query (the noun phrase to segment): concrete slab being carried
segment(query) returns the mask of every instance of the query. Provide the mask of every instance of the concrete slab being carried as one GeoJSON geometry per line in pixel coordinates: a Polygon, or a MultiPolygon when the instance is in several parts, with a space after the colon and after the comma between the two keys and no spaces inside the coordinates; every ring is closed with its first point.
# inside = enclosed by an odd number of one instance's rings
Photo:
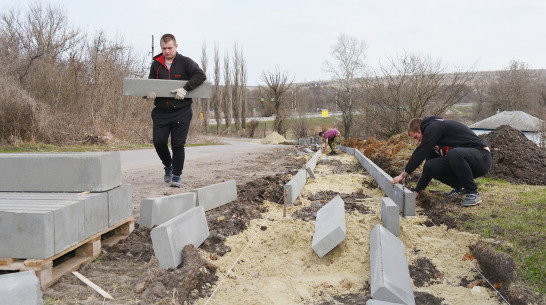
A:
{"type": "Polygon", "coordinates": [[[102,192],[112,189],[121,185],[121,165],[119,152],[87,152],[83,153],[50,153],[38,154],[16,153],[0,154],[0,191],[5,192],[102,192]]]}
{"type": "MultiPolygon", "coordinates": [[[[174,98],[175,94],[171,93],[171,92],[184,86],[188,81],[175,80],[153,79],[129,78],[125,78],[123,82],[123,94],[131,96],[147,96],[149,92],[154,92],[157,97],[165,97],[174,98]]],[[[212,84],[207,81],[201,84],[201,85],[187,93],[186,98],[212,98],[212,84]]]]}

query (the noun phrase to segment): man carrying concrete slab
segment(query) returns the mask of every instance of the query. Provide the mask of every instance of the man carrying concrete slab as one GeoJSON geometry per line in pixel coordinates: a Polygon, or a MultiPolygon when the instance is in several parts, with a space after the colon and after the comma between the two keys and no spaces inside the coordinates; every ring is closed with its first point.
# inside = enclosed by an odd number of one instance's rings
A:
{"type": "Polygon", "coordinates": [[[479,204],[482,200],[477,188],[474,178],[485,175],[491,169],[492,161],[490,150],[486,143],[475,134],[472,130],[462,123],[452,120],[447,120],[434,116],[427,116],[422,119],[416,118],[410,121],[408,133],[411,137],[417,140],[420,144],[413,153],[405,168],[400,175],[393,178],[391,182],[392,185],[402,181],[404,177],[410,174],[426,159],[422,174],[414,191],[417,197],[419,191],[424,190],[433,177],[454,189],[446,196],[455,196],[467,194],[461,205],[465,207],[479,204]]]}
{"type": "Polygon", "coordinates": [[[323,148],[322,151],[324,153],[328,145],[331,149],[331,152],[328,154],[329,156],[338,154],[337,148],[336,148],[339,144],[341,140],[341,136],[339,131],[336,129],[329,129],[325,132],[319,132],[319,136],[325,139],[325,143],[323,148]]]}
{"type": "Polygon", "coordinates": [[[185,156],[185,144],[193,113],[191,108],[192,98],[185,98],[187,92],[199,86],[206,80],[206,76],[202,69],[193,60],[178,53],[177,49],[178,45],[174,36],[170,34],[166,34],[161,37],[160,42],[162,53],[154,57],[150,70],[149,79],[188,80],[185,86],[172,91],[175,95],[174,99],[165,97],[156,97],[156,92],[149,92],[147,96],[148,100],[154,100],[154,108],[151,114],[153,122],[153,141],[156,151],[164,166],[164,181],[175,187],[181,187],[181,177],[185,156]],[[168,147],[169,134],[171,138],[172,157],[168,147]]]}

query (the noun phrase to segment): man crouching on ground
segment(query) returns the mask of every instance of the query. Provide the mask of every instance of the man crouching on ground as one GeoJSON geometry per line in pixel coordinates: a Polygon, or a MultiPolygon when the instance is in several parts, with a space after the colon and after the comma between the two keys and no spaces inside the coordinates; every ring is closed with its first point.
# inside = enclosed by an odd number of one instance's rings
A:
{"type": "Polygon", "coordinates": [[[328,145],[331,149],[331,152],[328,154],[329,156],[338,154],[336,146],[341,142],[341,137],[340,132],[336,129],[330,129],[325,132],[319,132],[319,136],[324,138],[325,139],[325,143],[323,148],[322,151],[324,153],[328,145]]]}
{"type": "Polygon", "coordinates": [[[479,204],[482,200],[477,188],[474,178],[484,176],[490,170],[492,163],[490,150],[486,143],[481,139],[467,126],[454,120],[447,120],[434,116],[428,116],[421,119],[416,117],[409,122],[408,135],[421,143],[414,151],[402,173],[392,179],[391,184],[393,185],[403,180],[403,178],[410,174],[426,159],[421,176],[414,191],[417,196],[420,191],[425,189],[430,182],[432,178],[436,179],[452,187],[452,191],[443,195],[451,197],[467,194],[461,205],[465,207],[479,204]]]}

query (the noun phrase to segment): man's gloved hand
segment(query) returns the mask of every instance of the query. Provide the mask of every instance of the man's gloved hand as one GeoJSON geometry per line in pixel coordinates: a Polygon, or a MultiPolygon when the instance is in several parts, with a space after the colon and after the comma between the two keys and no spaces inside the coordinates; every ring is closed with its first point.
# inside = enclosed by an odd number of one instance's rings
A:
{"type": "Polygon", "coordinates": [[[154,100],[156,98],[156,94],[155,92],[151,92],[147,94],[146,98],[149,100],[154,100]]]}
{"type": "Polygon", "coordinates": [[[181,88],[171,91],[171,93],[175,93],[175,99],[182,100],[180,99],[184,99],[187,93],[187,92],[184,88],[181,88]]]}

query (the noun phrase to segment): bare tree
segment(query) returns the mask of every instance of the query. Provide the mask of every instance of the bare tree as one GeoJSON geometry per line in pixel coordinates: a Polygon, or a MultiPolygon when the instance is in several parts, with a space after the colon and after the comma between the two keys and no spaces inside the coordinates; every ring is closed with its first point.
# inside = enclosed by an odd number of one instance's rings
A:
{"type": "Polygon", "coordinates": [[[366,44],[364,41],[360,41],[356,38],[340,34],[337,43],[332,46],[331,54],[333,57],[333,61],[325,61],[326,71],[330,73],[333,79],[338,83],[339,87],[336,103],[342,113],[343,131],[345,137],[351,136],[351,126],[353,122],[353,116],[355,109],[355,100],[361,85],[357,79],[363,75],[365,67],[366,44]]]}
{"type": "Polygon", "coordinates": [[[535,75],[528,69],[528,65],[525,63],[512,60],[509,66],[503,71],[498,72],[490,84],[488,92],[491,107],[493,111],[498,110],[502,111],[507,110],[522,110],[527,109],[535,103],[538,97],[535,95],[535,91],[533,87],[535,82],[535,75]]]}
{"type": "MultiPolygon", "coordinates": [[[[204,132],[207,133],[208,131],[208,127],[209,123],[208,123],[210,108],[210,99],[206,98],[207,99],[199,99],[198,102],[201,106],[201,108],[204,114],[203,119],[204,132]]],[[[208,59],[206,51],[206,43],[204,40],[202,47],[201,62],[202,68],[206,75],[207,72],[208,64],[208,59]]]]}
{"type": "Polygon", "coordinates": [[[233,52],[233,69],[232,67],[233,82],[232,91],[233,89],[232,101],[233,117],[234,117],[236,133],[241,129],[241,98],[242,94],[241,81],[241,59],[239,51],[239,46],[235,42],[233,52]]]}
{"type": "Polygon", "coordinates": [[[292,80],[289,82],[289,77],[287,72],[280,72],[278,65],[273,72],[262,72],[261,79],[265,84],[265,87],[262,87],[262,96],[267,96],[266,101],[269,107],[271,107],[273,114],[276,116],[274,126],[274,130],[283,135],[286,131],[285,121],[288,114],[288,104],[289,100],[287,94],[292,85],[292,80]]]}
{"type": "Polygon", "coordinates": [[[429,115],[441,115],[449,108],[462,100],[465,96],[465,90],[474,76],[471,72],[455,72],[448,74],[444,73],[446,68],[440,62],[427,57],[404,54],[390,60],[389,65],[381,65],[378,73],[364,80],[368,103],[365,108],[369,113],[366,118],[375,128],[376,133],[386,137],[406,131],[407,123],[413,118],[429,115]]]}
{"type": "Polygon", "coordinates": [[[242,129],[246,129],[246,119],[247,101],[248,91],[246,87],[247,87],[247,85],[248,75],[245,58],[244,60],[242,49],[240,55],[241,58],[240,63],[241,82],[240,80],[241,90],[241,119],[242,129]]]}
{"type": "Polygon", "coordinates": [[[231,80],[230,73],[231,75],[230,65],[230,61],[229,56],[226,52],[224,59],[224,84],[223,105],[223,109],[225,121],[227,132],[229,134],[231,130],[231,125],[232,97],[231,80]]]}
{"type": "Polygon", "coordinates": [[[18,56],[13,59],[17,61],[19,66],[16,72],[21,80],[27,75],[31,66],[39,59],[54,61],[59,59],[78,44],[82,38],[79,34],[79,30],[70,28],[66,16],[60,7],[35,1],[31,3],[27,12],[23,15],[15,9],[11,9],[1,15],[0,20],[0,27],[2,32],[10,38],[11,48],[19,48],[18,56]]]}
{"type": "Polygon", "coordinates": [[[216,133],[220,135],[221,125],[221,118],[222,100],[220,84],[220,66],[219,51],[219,47],[217,42],[215,42],[214,47],[214,85],[212,101],[216,123],[216,133]]]}

